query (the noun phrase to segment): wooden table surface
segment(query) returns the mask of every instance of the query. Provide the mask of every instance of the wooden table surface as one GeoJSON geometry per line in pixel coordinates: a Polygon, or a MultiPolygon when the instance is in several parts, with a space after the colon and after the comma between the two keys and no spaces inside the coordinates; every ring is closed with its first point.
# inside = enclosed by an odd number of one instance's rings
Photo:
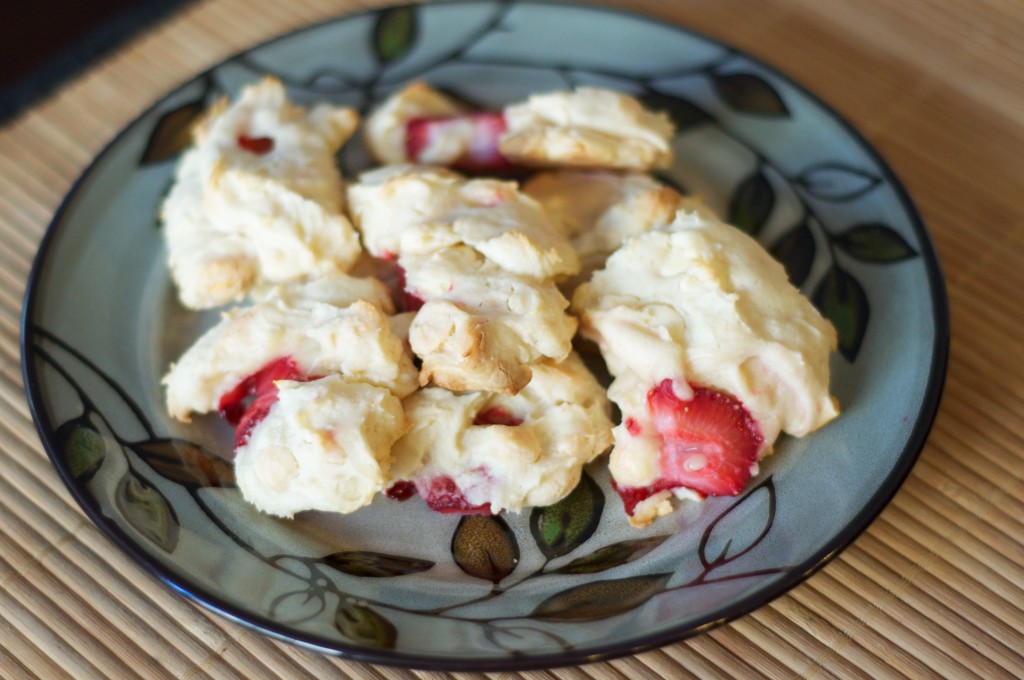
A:
{"type": "MultiPolygon", "coordinates": [[[[887,509],[849,549],[805,583],[758,611],[704,635],[638,656],[579,667],[464,677],[587,678],[690,677],[1023,677],[1024,673],[1024,366],[1024,315],[1018,302],[1024,276],[1024,3],[1007,0],[598,0],[696,29],[760,57],[815,92],[852,122],[891,164],[919,207],[936,244],[948,286],[953,340],[945,395],[931,435],[912,474],[887,509]]],[[[19,356],[19,322],[26,279],[39,241],[63,196],[94,155],[153,100],[192,74],[247,46],[305,23],[384,4],[369,0],[209,0],[191,6],[137,38],[0,129],[0,652],[0,677],[439,678],[448,674],[369,666],[312,653],[256,634],[176,595],[137,566],[90,523],[71,498],[41,449],[24,397],[19,356]]]]}

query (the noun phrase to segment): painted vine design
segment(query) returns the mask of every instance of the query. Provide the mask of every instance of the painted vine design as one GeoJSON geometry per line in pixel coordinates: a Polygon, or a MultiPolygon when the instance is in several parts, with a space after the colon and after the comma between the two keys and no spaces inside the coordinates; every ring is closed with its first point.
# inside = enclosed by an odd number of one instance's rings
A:
{"type": "Polygon", "coordinates": [[[676,571],[619,578],[592,578],[640,559],[657,549],[670,535],[648,536],[602,545],[556,567],[551,564],[587,544],[593,539],[606,504],[603,489],[586,473],[572,493],[555,505],[533,509],[528,519],[531,536],[545,561],[528,574],[517,574],[521,553],[515,534],[502,516],[463,516],[451,536],[450,558],[468,577],[493,584],[487,593],[433,608],[418,608],[350,593],[338,585],[333,573],[369,579],[402,577],[431,570],[436,563],[424,558],[362,550],[346,550],[319,556],[265,554],[226,525],[199,492],[205,488],[236,488],[232,464],[205,448],[187,440],[159,436],[142,409],[112,377],[68,343],[37,326],[32,331],[42,340],[33,347],[36,356],[66,382],[81,405],[81,413],[64,421],[52,434],[59,465],[83,489],[113,453],[127,466],[114,492],[114,505],[124,522],[159,550],[171,555],[177,550],[181,527],[172,503],[160,489],[155,477],[179,485],[225,537],[261,562],[296,579],[296,588],[275,596],[267,613],[270,619],[292,626],[322,616],[331,605],[333,625],[343,637],[363,647],[394,649],[400,631],[385,612],[436,618],[477,627],[495,648],[510,655],[522,654],[515,644],[526,636],[540,637],[568,652],[574,646],[553,630],[536,624],[595,621],[625,613],[661,595],[705,585],[786,572],[787,566],[737,571],[735,565],[770,534],[776,514],[775,483],[770,475],[719,514],[704,530],[695,555],[700,567],[695,577],[669,585],[676,571]],[[583,577],[578,584],[549,595],[525,615],[483,616],[459,613],[468,606],[499,598],[536,579],[554,575],[583,577]],[[767,496],[760,534],[744,545],[728,536],[728,517],[758,495],[767,496]],[[133,425],[125,422],[119,427],[83,386],[97,379],[107,386],[145,435],[136,440],[118,432],[133,425]]]}

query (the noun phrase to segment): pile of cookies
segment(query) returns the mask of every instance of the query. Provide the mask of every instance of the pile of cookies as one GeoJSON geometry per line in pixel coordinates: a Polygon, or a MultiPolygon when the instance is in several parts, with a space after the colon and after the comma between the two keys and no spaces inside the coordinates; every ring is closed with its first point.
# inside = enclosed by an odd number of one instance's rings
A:
{"type": "Polygon", "coordinates": [[[280,82],[267,78],[243,91],[235,103],[218,103],[199,124],[162,210],[170,270],[182,304],[196,310],[233,305],[170,369],[165,378],[169,414],[186,422],[193,413],[219,412],[236,425],[235,466],[242,495],[265,512],[286,517],[307,509],[352,513],[383,492],[396,499],[418,494],[436,512],[496,513],[555,503],[574,489],[584,466],[611,448],[610,471],[631,523],[641,526],[672,509],[671,499],[739,493],[782,431],[799,436],[826,423],[839,412],[828,391],[828,358],[835,345],[835,331],[787,280],[784,271],[756,242],[647,174],[672,163],[674,130],[668,118],[625,94],[596,88],[540,94],[499,111],[469,111],[422,82],[394,93],[362,122],[361,132],[380,166],[345,182],[333,156],[361,126],[354,110],[322,104],[308,109],[291,104],[280,82]],[[615,379],[606,393],[573,348],[580,337],[595,343],[615,379]],[[622,412],[621,424],[611,422],[609,396],[622,412]]]}

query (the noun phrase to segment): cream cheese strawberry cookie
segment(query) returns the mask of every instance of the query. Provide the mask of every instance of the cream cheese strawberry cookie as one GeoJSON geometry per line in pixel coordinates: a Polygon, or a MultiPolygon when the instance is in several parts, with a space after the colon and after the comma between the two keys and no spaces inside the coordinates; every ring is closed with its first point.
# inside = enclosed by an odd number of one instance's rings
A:
{"type": "Polygon", "coordinates": [[[569,354],[577,322],[565,312],[569,304],[554,284],[555,277],[572,274],[579,266],[572,246],[536,201],[522,194],[514,183],[487,179],[468,180],[452,172],[421,167],[392,166],[366,174],[348,189],[351,213],[370,254],[395,261],[401,269],[407,308],[417,309],[409,337],[412,349],[423,361],[419,382],[457,390],[482,390],[515,393],[529,382],[532,364],[548,359],[560,361],[569,354]]]}
{"type": "Polygon", "coordinates": [[[404,400],[405,412],[410,424],[408,433],[395,444],[392,475],[396,482],[388,494],[402,499],[418,491],[430,508],[442,513],[487,514],[553,504],[567,495],[579,481],[583,466],[604,452],[611,443],[609,405],[604,391],[575,353],[560,363],[545,362],[534,366],[532,381],[515,396],[482,392],[455,392],[435,387],[424,388],[404,400]]]}
{"type": "Polygon", "coordinates": [[[235,427],[236,477],[244,498],[266,513],[287,517],[303,510],[350,512],[367,504],[388,485],[392,444],[405,432],[406,424],[400,399],[416,390],[416,370],[402,338],[402,323],[392,322],[390,292],[378,281],[337,274],[314,281],[260,290],[256,303],[226,311],[220,322],[198,339],[165,376],[167,407],[171,416],[187,422],[193,413],[218,412],[235,427]]]}
{"type": "Polygon", "coordinates": [[[739,494],[782,431],[800,437],[824,425],[838,414],[837,402],[829,395],[829,357],[836,344],[835,330],[788,281],[784,270],[752,238],[718,220],[707,209],[682,208],[668,226],[629,238],[607,261],[606,266],[575,291],[572,309],[580,316],[582,336],[597,342],[614,379],[607,393],[622,411],[622,422],[614,429],[615,445],[609,462],[614,484],[634,525],[642,526],[673,509],[669,499],[739,494]]]}
{"type": "Polygon", "coordinates": [[[511,166],[570,166],[642,171],[666,167],[671,164],[674,128],[667,115],[646,110],[636,98],[617,91],[592,87],[534,95],[499,111],[465,111],[459,104],[419,81],[395,93],[369,116],[366,127],[367,144],[379,162],[392,164],[403,162],[443,165],[471,172],[502,171],[511,166]]]}
{"type": "Polygon", "coordinates": [[[222,99],[194,129],[194,146],[183,155],[172,187],[160,210],[170,269],[182,304],[193,309],[213,308],[240,299],[258,284],[286,282],[348,270],[361,252],[357,234],[344,213],[344,191],[341,176],[335,165],[334,154],[355,130],[359,118],[352,109],[320,104],[308,110],[290,102],[280,81],[269,77],[243,90],[237,101],[230,105],[222,99]]]}

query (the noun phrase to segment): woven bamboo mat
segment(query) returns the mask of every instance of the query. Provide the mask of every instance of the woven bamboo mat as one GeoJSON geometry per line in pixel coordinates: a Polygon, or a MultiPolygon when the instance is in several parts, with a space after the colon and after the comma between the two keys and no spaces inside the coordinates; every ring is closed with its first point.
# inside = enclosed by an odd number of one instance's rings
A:
{"type": "MultiPolygon", "coordinates": [[[[575,668],[464,677],[591,678],[686,677],[1024,677],[1024,403],[1024,320],[1018,299],[1024,280],[1024,4],[995,0],[962,3],[958,0],[733,0],[711,3],[694,0],[614,0],[609,3],[693,27],[763,58],[810,88],[851,120],[885,156],[913,194],[936,241],[949,288],[953,325],[952,355],[943,405],[922,457],[895,500],[856,543],[811,580],[751,615],[702,636],[638,656],[575,668]]],[[[42,452],[26,404],[19,365],[19,320],[25,284],[35,250],[54,211],[78,174],[112,136],[157,97],[189,76],[252,43],[316,20],[380,4],[355,0],[214,0],[199,3],[157,26],[0,130],[0,677],[441,678],[449,675],[372,666],[321,656],[263,637],[192,604],[163,587],[111,544],[79,511],[42,452]]]]}

